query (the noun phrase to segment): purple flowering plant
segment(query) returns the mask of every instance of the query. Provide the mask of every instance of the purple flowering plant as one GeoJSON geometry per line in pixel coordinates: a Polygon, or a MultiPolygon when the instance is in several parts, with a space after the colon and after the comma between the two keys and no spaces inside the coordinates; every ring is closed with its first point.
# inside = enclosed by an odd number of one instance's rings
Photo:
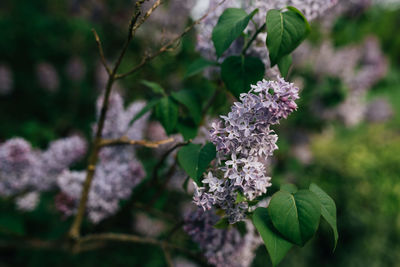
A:
{"type": "MultiPolygon", "coordinates": [[[[300,97],[300,90],[295,84],[287,81],[292,61],[291,54],[307,36],[310,30],[308,20],[314,20],[336,5],[338,1],[258,1],[210,0],[205,12],[179,35],[166,42],[152,54],[146,54],[138,64],[125,72],[119,69],[135,33],[162,4],[160,0],[152,1],[138,0],[129,25],[127,39],[113,67],[106,59],[98,33],[93,29],[105,75],[102,92],[98,98],[96,120],[92,127],[92,139],[89,146],[83,137],[75,136],[53,141],[45,151],[34,148],[23,138],[13,138],[0,144],[0,196],[7,198],[12,197],[20,211],[32,211],[38,204],[41,192],[58,191],[54,201],[56,208],[64,218],[73,217],[68,236],[76,251],[99,241],[125,241],[149,244],[162,247],[168,263],[171,250],[188,251],[169,242],[168,238],[144,237],[131,234],[101,233],[84,233],[82,226],[86,218],[92,225],[99,225],[130,211],[134,206],[137,191],[157,188],[161,192],[175,173],[187,173],[185,189],[189,192],[189,179],[193,180],[192,210],[185,210],[181,225],[183,229],[200,248],[207,263],[216,266],[250,266],[258,246],[264,242],[273,265],[277,265],[293,245],[303,246],[316,234],[321,216],[327,221],[334,233],[335,247],[338,239],[335,202],[314,183],[307,189],[298,190],[294,185],[283,187],[272,195],[267,190],[274,182],[270,169],[270,161],[277,147],[278,136],[275,131],[281,121],[298,109],[296,102],[300,97]],[[149,102],[137,101],[126,107],[122,96],[116,89],[119,80],[136,73],[154,58],[177,47],[181,39],[192,29],[196,29],[196,49],[202,57],[189,66],[185,79],[201,73],[212,82],[224,84],[224,90],[215,90],[214,95],[206,99],[198,91],[186,89],[170,92],[152,81],[141,81],[156,97],[149,102]],[[151,174],[147,173],[137,154],[139,146],[153,149],[157,161],[151,174]],[[233,100],[228,114],[212,118],[211,106],[219,94],[233,100]],[[151,118],[159,122],[158,132],[151,132],[155,140],[146,140],[145,131],[149,128],[151,118]],[[72,165],[88,155],[87,170],[73,170],[72,165]],[[160,176],[166,176],[164,186],[160,181],[160,176]],[[241,225],[245,229],[243,234],[239,229],[241,225]]],[[[55,70],[47,63],[41,63],[37,68],[38,79],[45,90],[58,91],[59,79],[55,70]]],[[[82,75],[75,75],[72,69],[86,70],[76,57],[68,65],[67,72],[70,79],[76,82],[82,79],[82,75]]],[[[11,75],[4,65],[0,70],[6,81],[11,75]]],[[[8,82],[2,91],[7,94],[11,89],[8,82]]],[[[179,175],[182,183],[186,176],[179,175]]]]}

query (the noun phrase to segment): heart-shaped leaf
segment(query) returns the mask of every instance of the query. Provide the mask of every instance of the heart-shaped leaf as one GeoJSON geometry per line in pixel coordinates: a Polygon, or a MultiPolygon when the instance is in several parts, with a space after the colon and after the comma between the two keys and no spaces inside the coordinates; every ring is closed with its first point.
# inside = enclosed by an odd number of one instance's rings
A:
{"type": "Polygon", "coordinates": [[[238,8],[227,8],[222,14],[219,19],[217,24],[214,28],[212,34],[212,40],[214,44],[216,51],[217,56],[219,57],[228,49],[235,39],[239,37],[247,26],[250,20],[259,9],[254,10],[251,14],[247,14],[245,10],[238,8]]]}
{"type": "Polygon", "coordinates": [[[156,106],[155,110],[156,116],[160,122],[163,126],[167,134],[171,134],[174,129],[175,129],[178,119],[178,107],[171,97],[163,97],[160,101],[156,106]]]}
{"type": "Polygon", "coordinates": [[[216,150],[215,146],[211,143],[207,143],[206,145],[202,147],[198,144],[189,144],[181,148],[178,153],[178,159],[179,163],[189,176],[200,186],[202,180],[203,174],[212,160],[216,157],[216,150]]]}
{"type": "Polygon", "coordinates": [[[288,7],[287,11],[283,12],[273,9],[268,11],[266,19],[267,33],[267,39],[266,41],[272,66],[278,63],[280,59],[293,51],[306,37],[310,31],[310,27],[307,21],[300,11],[293,7],[288,7]]]}
{"type": "Polygon", "coordinates": [[[282,78],[283,77],[287,77],[290,67],[292,63],[292,57],[289,53],[289,55],[284,56],[281,58],[280,59],[277,64],[278,64],[278,67],[281,73],[282,78]]]}
{"type": "Polygon", "coordinates": [[[338,234],[337,225],[336,210],[336,206],[334,201],[328,194],[315,184],[311,184],[309,188],[319,199],[321,203],[321,212],[322,216],[328,223],[331,227],[333,231],[334,237],[334,248],[336,248],[337,243],[339,235],[338,234]]]}
{"type": "Polygon", "coordinates": [[[276,229],[286,238],[296,244],[302,246],[314,235],[318,227],[321,213],[321,205],[317,196],[309,190],[300,190],[293,194],[286,191],[279,191],[272,196],[268,209],[272,222],[276,229]]]}
{"type": "Polygon", "coordinates": [[[221,67],[221,76],[228,89],[235,97],[239,98],[241,93],[247,93],[250,89],[250,85],[255,83],[263,78],[265,71],[264,65],[260,59],[252,57],[231,56],[224,60],[221,67]]]}
{"type": "Polygon", "coordinates": [[[267,250],[270,256],[273,266],[276,266],[284,257],[291,248],[294,245],[288,241],[281,236],[274,227],[270,218],[267,208],[263,208],[259,207],[255,211],[252,217],[253,223],[261,236],[263,240],[267,250]]]}

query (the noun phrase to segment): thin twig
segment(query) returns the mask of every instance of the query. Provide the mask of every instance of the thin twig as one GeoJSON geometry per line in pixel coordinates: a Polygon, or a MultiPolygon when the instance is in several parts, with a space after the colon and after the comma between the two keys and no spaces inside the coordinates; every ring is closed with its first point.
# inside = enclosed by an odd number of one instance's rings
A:
{"type": "Polygon", "coordinates": [[[166,260],[168,267],[173,267],[173,263],[172,260],[171,255],[168,248],[166,247],[164,243],[163,244],[162,246],[161,246],[166,260]]]}
{"type": "Polygon", "coordinates": [[[152,177],[152,181],[156,182],[158,179],[158,172],[159,170],[163,165],[165,161],[172,152],[178,148],[182,146],[184,146],[192,142],[189,139],[188,141],[175,144],[174,146],[169,149],[163,154],[158,162],[153,169],[152,177]]]}
{"type": "Polygon", "coordinates": [[[162,0],[157,0],[153,5],[145,14],[134,26],[132,29],[132,36],[134,36],[136,31],[148,18],[156,8],[162,4],[162,0]]]}
{"type": "Polygon", "coordinates": [[[92,29],[92,31],[94,35],[98,48],[100,58],[102,63],[106,70],[109,75],[111,74],[111,70],[108,65],[104,55],[104,52],[102,46],[101,41],[95,29],[92,29]]]}
{"type": "Polygon", "coordinates": [[[168,42],[159,49],[159,50],[152,54],[144,56],[139,64],[137,65],[127,72],[122,74],[118,74],[116,75],[116,79],[120,79],[130,75],[134,73],[143,67],[147,63],[161,54],[165,52],[170,51],[176,47],[176,43],[179,41],[190,31],[198,24],[203,20],[212,12],[225,2],[225,0],[222,0],[216,7],[210,10],[200,18],[192,23],[191,25],[185,28],[185,29],[180,35],[173,39],[168,42]]]}
{"type": "Polygon", "coordinates": [[[95,137],[93,141],[92,147],[87,168],[87,172],[82,191],[77,213],[71,226],[69,233],[69,237],[73,239],[79,239],[80,235],[80,228],[82,223],[86,208],[89,193],[92,181],[95,173],[96,165],[98,160],[98,156],[101,146],[102,133],[106,117],[107,109],[108,111],[109,98],[111,94],[113,84],[115,80],[115,76],[125,54],[132,38],[132,30],[138,19],[141,13],[140,8],[144,0],[136,3],[136,11],[131,20],[129,26],[128,33],[128,37],[122,49],[117,61],[114,66],[114,67],[109,75],[107,83],[105,89],[105,93],[103,101],[95,137]]]}
{"type": "Polygon", "coordinates": [[[105,146],[128,145],[139,145],[150,148],[156,148],[160,146],[161,145],[173,142],[174,140],[173,138],[169,138],[164,140],[155,141],[139,140],[131,140],[127,137],[125,136],[118,139],[102,139],[100,145],[100,146],[104,147],[105,146]]]}
{"type": "Polygon", "coordinates": [[[82,237],[79,239],[79,243],[82,244],[93,242],[104,241],[127,242],[159,246],[160,247],[164,246],[167,248],[176,250],[193,255],[192,251],[174,244],[147,237],[143,237],[135,235],[128,234],[110,233],[104,233],[100,234],[93,234],[82,237]]]}
{"type": "Polygon", "coordinates": [[[241,54],[244,55],[245,55],[246,52],[250,46],[256,39],[259,33],[263,31],[265,29],[266,25],[266,23],[264,23],[255,33],[249,41],[243,48],[241,54]]]}

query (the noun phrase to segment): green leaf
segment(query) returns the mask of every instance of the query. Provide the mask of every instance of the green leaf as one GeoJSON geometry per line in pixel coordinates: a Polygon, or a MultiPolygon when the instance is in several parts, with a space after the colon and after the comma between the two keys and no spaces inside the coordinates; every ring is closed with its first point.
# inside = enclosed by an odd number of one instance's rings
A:
{"type": "Polygon", "coordinates": [[[208,143],[202,147],[199,153],[198,161],[197,178],[201,180],[203,174],[212,160],[215,159],[216,155],[216,148],[214,144],[212,143],[208,143]]]}
{"type": "Polygon", "coordinates": [[[164,95],[162,96],[166,96],[165,90],[157,83],[144,80],[142,80],[141,83],[146,86],[150,88],[154,93],[164,95]]]}
{"type": "Polygon", "coordinates": [[[129,124],[131,125],[132,124],[137,120],[139,119],[145,114],[155,107],[161,100],[161,98],[159,99],[155,99],[147,103],[147,105],[140,110],[130,122],[129,124]]]}
{"type": "Polygon", "coordinates": [[[272,196],[268,209],[272,222],[276,229],[286,238],[296,244],[303,246],[315,233],[318,227],[321,213],[321,205],[317,196],[309,190],[299,190],[294,194],[284,191],[279,191],[272,196]]]}
{"type": "Polygon", "coordinates": [[[191,116],[196,124],[199,124],[202,118],[202,113],[200,104],[194,92],[189,90],[181,90],[177,92],[173,92],[171,95],[176,101],[184,105],[188,110],[191,116]]]}
{"type": "Polygon", "coordinates": [[[201,144],[194,144],[190,143],[180,149],[177,155],[178,161],[180,165],[191,178],[200,186],[201,184],[201,180],[198,180],[197,177],[198,164],[199,154],[201,148],[201,144]]]}
{"type": "Polygon", "coordinates": [[[307,21],[300,11],[292,7],[288,7],[287,11],[283,12],[273,9],[268,11],[266,19],[267,31],[267,39],[266,41],[272,66],[278,63],[280,59],[293,51],[306,37],[310,31],[310,27],[307,21]]]}
{"type": "Polygon", "coordinates": [[[178,162],[190,177],[200,186],[201,184],[203,174],[212,160],[216,157],[216,150],[215,146],[211,143],[207,143],[206,145],[202,147],[198,144],[189,144],[180,149],[178,153],[178,162]]]}
{"type": "Polygon", "coordinates": [[[228,219],[226,217],[221,219],[214,225],[214,228],[220,229],[224,229],[228,228],[230,224],[229,223],[228,219]]]}
{"type": "Polygon", "coordinates": [[[232,92],[235,97],[239,98],[241,93],[247,93],[250,89],[250,85],[255,83],[263,78],[265,71],[264,65],[260,59],[253,57],[231,56],[224,60],[221,67],[221,76],[229,91],[232,92]]]}
{"type": "Polygon", "coordinates": [[[217,65],[217,63],[215,62],[209,61],[203,58],[199,58],[192,63],[190,64],[184,77],[184,78],[188,78],[195,75],[199,73],[208,67],[217,65]]]}
{"type": "Polygon", "coordinates": [[[235,203],[236,204],[243,202],[247,200],[245,196],[244,196],[242,192],[238,191],[240,192],[237,192],[237,195],[235,203]]]}
{"type": "Polygon", "coordinates": [[[315,184],[311,184],[309,188],[319,199],[321,203],[321,212],[322,216],[328,223],[331,227],[333,231],[334,237],[334,250],[336,247],[339,235],[338,234],[337,225],[336,210],[336,206],[334,201],[328,194],[315,184]]]}
{"type": "Polygon", "coordinates": [[[292,57],[289,53],[288,55],[284,56],[281,58],[279,60],[277,64],[278,64],[278,67],[281,73],[282,78],[283,77],[287,77],[290,67],[292,63],[292,57]]]}
{"type": "Polygon", "coordinates": [[[283,184],[282,186],[281,184],[280,190],[282,190],[293,194],[297,192],[298,191],[298,187],[297,189],[296,185],[292,184],[283,184]]]}
{"type": "Polygon", "coordinates": [[[216,51],[217,56],[219,57],[228,49],[235,39],[239,37],[247,26],[250,20],[259,9],[254,10],[249,16],[243,9],[237,8],[227,8],[222,14],[219,19],[217,24],[214,28],[212,34],[212,40],[214,44],[216,51]]]}
{"type": "Polygon", "coordinates": [[[281,236],[274,227],[270,218],[267,208],[263,208],[259,207],[254,212],[252,217],[253,223],[261,236],[263,240],[267,250],[270,256],[273,266],[276,266],[284,257],[291,248],[294,245],[288,241],[281,236]]]}
{"type": "Polygon", "coordinates": [[[8,234],[23,235],[25,234],[25,228],[23,219],[21,217],[10,214],[2,214],[0,217],[0,231],[8,234]]]}
{"type": "Polygon", "coordinates": [[[198,129],[197,128],[193,123],[191,120],[184,120],[180,119],[177,124],[176,127],[176,128],[182,135],[185,141],[187,141],[196,137],[198,129]]]}
{"type": "Polygon", "coordinates": [[[176,103],[170,98],[172,97],[165,97],[160,100],[160,101],[156,106],[156,116],[160,122],[163,126],[167,134],[171,134],[175,128],[178,120],[178,107],[176,103]]]}

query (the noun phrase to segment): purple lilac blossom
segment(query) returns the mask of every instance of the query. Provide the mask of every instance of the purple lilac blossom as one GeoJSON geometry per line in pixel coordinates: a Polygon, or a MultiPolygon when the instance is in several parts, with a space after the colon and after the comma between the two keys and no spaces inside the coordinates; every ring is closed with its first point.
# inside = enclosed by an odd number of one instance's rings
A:
{"type": "MultiPolygon", "coordinates": [[[[52,142],[47,150],[43,151],[33,149],[27,141],[21,138],[13,138],[0,145],[0,196],[7,197],[20,194],[26,194],[17,199],[17,205],[22,210],[26,207],[29,207],[29,200],[33,206],[38,201],[34,201],[35,197],[32,193],[47,191],[55,187],[57,176],[83,157],[86,152],[86,142],[80,137],[74,136],[52,142]]],[[[31,208],[25,208],[27,211],[31,208]]]]}
{"type": "Polygon", "coordinates": [[[213,210],[205,211],[198,209],[199,210],[187,214],[184,219],[184,229],[192,239],[195,242],[199,245],[209,263],[218,267],[245,267],[250,266],[255,255],[255,251],[262,242],[260,237],[256,233],[252,223],[248,221],[245,222],[247,232],[242,236],[240,232],[235,228],[233,227],[225,229],[217,229],[213,226],[218,222],[219,218],[214,212],[213,210]]]}
{"type": "Polygon", "coordinates": [[[276,144],[278,137],[270,127],[279,123],[280,119],[285,118],[298,107],[295,102],[298,98],[298,88],[291,83],[286,82],[283,78],[278,77],[277,81],[261,81],[251,87],[249,93],[240,94],[240,102],[235,102],[227,116],[221,116],[222,120],[211,124],[210,138],[217,148],[217,161],[223,163],[217,170],[206,174],[201,187],[195,186],[194,202],[205,210],[208,210],[215,206],[226,211],[230,224],[243,220],[248,206],[246,202],[236,203],[238,193],[243,194],[247,200],[253,200],[267,191],[271,178],[266,175],[266,168],[263,159],[270,157],[277,148],[276,144]]]}
{"type": "Polygon", "coordinates": [[[39,192],[30,192],[28,193],[18,197],[16,200],[16,205],[18,210],[25,211],[30,211],[34,210],[37,206],[39,202],[40,198],[40,196],[39,192]]]}
{"type": "MultiPolygon", "coordinates": [[[[87,206],[88,214],[89,218],[93,223],[97,223],[116,212],[119,207],[119,201],[129,197],[133,188],[144,178],[145,174],[143,167],[135,155],[135,147],[128,145],[119,145],[121,146],[104,147],[99,154],[99,159],[89,194],[87,206]]],[[[130,122],[137,113],[145,106],[145,102],[135,102],[125,109],[123,103],[123,98],[117,93],[113,93],[110,98],[109,107],[104,125],[103,134],[103,138],[110,139],[119,138],[125,136],[130,139],[137,140],[142,139],[144,130],[148,120],[149,114],[147,114],[132,124],[130,122]]],[[[66,171],[58,177],[58,184],[64,197],[62,199],[68,200],[68,203],[62,203],[62,201],[58,201],[59,210],[63,212],[67,216],[75,213],[81,196],[81,189],[87,173],[83,171],[80,172],[66,171]],[[72,198],[74,205],[68,204],[72,198]]],[[[98,99],[97,114],[99,116],[103,96],[98,99]]],[[[96,125],[92,128],[96,132],[96,125]]]]}

